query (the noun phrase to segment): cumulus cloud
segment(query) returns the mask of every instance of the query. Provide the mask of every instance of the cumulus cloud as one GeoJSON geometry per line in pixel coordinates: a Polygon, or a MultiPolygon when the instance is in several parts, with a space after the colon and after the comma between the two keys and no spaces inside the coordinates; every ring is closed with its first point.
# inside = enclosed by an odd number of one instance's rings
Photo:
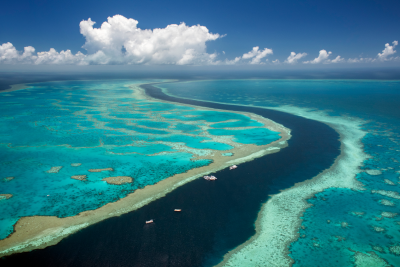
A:
{"type": "Polygon", "coordinates": [[[265,48],[265,49],[261,51],[258,46],[254,47],[253,48],[253,49],[247,53],[243,54],[242,59],[252,59],[250,62],[250,64],[260,64],[261,59],[265,57],[270,54],[274,54],[273,53],[272,49],[265,48]]]}
{"type": "MultiPolygon", "coordinates": [[[[80,22],[80,32],[86,40],[82,47],[86,50],[85,54],[78,51],[75,55],[69,50],[63,50],[59,52],[52,48],[48,51],[36,52],[34,47],[30,46],[24,47],[23,51],[18,51],[11,42],[0,44],[0,64],[70,64],[74,65],[105,64],[145,64],[152,65],[156,64],[171,65],[207,65],[264,64],[268,62],[267,56],[273,54],[273,50],[268,48],[261,49],[257,45],[248,52],[231,60],[227,59],[223,61],[217,60],[218,53],[207,53],[207,42],[216,40],[225,36],[212,33],[204,26],[199,25],[189,26],[184,23],[168,25],[164,28],[148,29],[139,29],[137,20],[119,15],[110,17],[97,28],[93,27],[96,23],[89,18],[80,22]]],[[[333,59],[329,58],[332,53],[320,49],[318,57],[310,61],[302,61],[306,64],[325,64],[345,62],[350,63],[372,62],[383,61],[381,62],[400,60],[400,57],[393,56],[396,52],[395,48],[399,41],[393,41],[391,45],[387,43],[382,53],[378,53],[376,58],[351,58],[346,60],[338,56],[333,59]]],[[[308,54],[291,52],[283,63],[294,64],[308,54]]],[[[267,64],[274,65],[282,63],[276,59],[267,64]]]]}
{"type": "Polygon", "coordinates": [[[100,64],[176,64],[180,65],[193,64],[208,64],[214,61],[216,54],[210,54],[206,53],[206,42],[223,37],[218,34],[213,34],[205,27],[200,25],[188,26],[185,23],[168,25],[166,28],[159,28],[152,30],[137,28],[138,21],[131,18],[129,19],[119,15],[111,17],[98,28],[92,27],[95,23],[91,19],[85,20],[80,23],[80,32],[87,39],[83,47],[88,51],[89,55],[87,60],[91,63],[100,64]]]}
{"type": "Polygon", "coordinates": [[[308,64],[308,63],[312,64],[325,63],[327,60],[330,54],[331,56],[332,52],[328,52],[325,50],[320,50],[319,52],[319,56],[313,60],[311,61],[305,61],[302,63],[308,64]]]}
{"type": "MultiPolygon", "coordinates": [[[[263,62],[261,62],[261,60],[270,54],[274,54],[273,53],[272,49],[264,48],[264,50],[260,50],[258,45],[250,51],[246,53],[245,53],[241,56],[237,57],[233,60],[225,60],[224,64],[231,65],[239,63],[260,64],[266,64],[263,62]],[[244,60],[249,60],[247,59],[251,59],[250,61],[246,61],[244,60]]],[[[265,60],[268,61],[268,59],[265,60]]]]}
{"type": "Polygon", "coordinates": [[[9,62],[13,60],[14,59],[18,59],[20,56],[20,54],[10,42],[6,43],[5,43],[0,46],[0,60],[4,62],[9,62]]]}
{"type": "Polygon", "coordinates": [[[396,61],[400,60],[400,57],[393,57],[392,55],[396,53],[397,51],[393,49],[398,45],[398,40],[397,42],[396,40],[392,42],[392,46],[388,43],[385,44],[385,47],[383,51],[382,49],[382,53],[378,53],[376,57],[377,58],[361,58],[363,57],[355,58],[350,58],[346,61],[349,63],[364,63],[377,62],[382,61],[380,62],[392,61],[396,61]]]}
{"type": "Polygon", "coordinates": [[[297,63],[298,60],[306,56],[308,54],[306,53],[298,53],[296,54],[295,52],[291,52],[291,54],[289,56],[284,62],[289,64],[293,64],[297,63]]]}
{"type": "Polygon", "coordinates": [[[206,52],[206,42],[215,40],[222,37],[221,35],[210,33],[206,27],[200,25],[188,26],[185,23],[168,25],[166,28],[159,28],[151,30],[137,28],[138,20],[130,19],[120,15],[116,15],[108,18],[98,29],[93,27],[95,22],[90,19],[84,20],[80,23],[80,32],[85,37],[86,41],[83,47],[87,52],[86,56],[80,52],[74,55],[70,50],[58,52],[52,48],[46,52],[38,52],[35,56],[33,47],[25,47],[24,52],[18,52],[11,43],[6,43],[0,46],[0,62],[7,63],[58,64],[175,64],[179,65],[196,64],[217,64],[216,57],[216,53],[210,54],[206,52]]]}
{"type": "Polygon", "coordinates": [[[398,41],[396,40],[391,43],[393,44],[391,47],[389,43],[386,43],[385,45],[385,49],[381,52],[383,53],[378,53],[377,58],[382,61],[387,61],[395,59],[393,57],[389,57],[397,52],[397,51],[393,49],[398,45],[398,41]]]}
{"type": "Polygon", "coordinates": [[[327,63],[337,63],[344,62],[346,61],[342,58],[340,57],[342,56],[337,56],[335,59],[331,60],[329,60],[328,58],[327,63]]]}
{"type": "Polygon", "coordinates": [[[224,64],[229,65],[233,65],[237,63],[241,60],[241,57],[236,57],[235,59],[231,60],[225,60],[224,64]]]}
{"type": "Polygon", "coordinates": [[[87,64],[83,61],[86,56],[79,51],[76,55],[72,54],[70,50],[58,52],[52,47],[48,52],[39,52],[35,54],[35,49],[31,46],[25,47],[23,52],[18,52],[11,42],[1,44],[0,49],[0,62],[5,63],[13,64],[17,63],[30,64],[87,64]]]}

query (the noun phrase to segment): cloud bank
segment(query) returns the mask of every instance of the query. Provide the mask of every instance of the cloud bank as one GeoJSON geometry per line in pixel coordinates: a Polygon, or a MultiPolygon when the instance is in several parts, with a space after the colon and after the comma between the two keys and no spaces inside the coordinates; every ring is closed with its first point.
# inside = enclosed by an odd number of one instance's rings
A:
{"type": "Polygon", "coordinates": [[[178,65],[197,64],[201,65],[208,64],[215,64],[216,53],[210,54],[206,53],[206,42],[215,40],[222,37],[221,35],[210,33],[206,27],[200,25],[188,26],[185,23],[169,25],[165,28],[150,30],[143,30],[137,27],[139,21],[119,15],[111,17],[98,28],[93,27],[95,23],[91,19],[83,20],[80,24],[80,33],[85,37],[86,41],[83,47],[87,52],[86,55],[80,52],[72,54],[70,50],[58,52],[52,48],[47,52],[39,52],[35,55],[35,49],[30,46],[24,48],[24,52],[18,52],[11,43],[6,43],[0,46],[0,62],[5,63],[48,64],[76,64],[80,65],[97,64],[171,64],[178,65]]]}
{"type": "MultiPolygon", "coordinates": [[[[89,18],[80,22],[80,33],[86,38],[83,47],[87,52],[86,54],[79,52],[74,54],[69,50],[63,50],[59,52],[52,48],[48,51],[36,52],[34,47],[30,46],[25,47],[23,51],[19,51],[9,42],[0,45],[0,64],[31,64],[98,65],[112,64],[131,65],[143,64],[148,65],[226,65],[249,64],[263,64],[280,65],[280,61],[276,59],[270,63],[266,57],[273,54],[273,50],[269,48],[262,49],[258,46],[253,47],[250,51],[233,59],[217,60],[218,54],[215,52],[211,54],[206,52],[207,42],[216,40],[225,36],[217,33],[212,33],[204,26],[199,25],[189,26],[184,23],[179,24],[171,24],[164,28],[148,29],[139,29],[137,20],[119,15],[110,17],[97,28],[93,27],[96,23],[89,18]]],[[[303,64],[359,63],[396,61],[400,58],[392,56],[396,53],[395,47],[398,45],[398,41],[393,41],[391,46],[388,42],[383,51],[374,58],[352,58],[345,60],[339,55],[331,59],[332,52],[324,49],[320,50],[318,56],[312,60],[302,61],[303,64]]],[[[300,53],[291,52],[283,63],[292,65],[298,64],[301,59],[307,56],[306,52],[300,53]]]]}

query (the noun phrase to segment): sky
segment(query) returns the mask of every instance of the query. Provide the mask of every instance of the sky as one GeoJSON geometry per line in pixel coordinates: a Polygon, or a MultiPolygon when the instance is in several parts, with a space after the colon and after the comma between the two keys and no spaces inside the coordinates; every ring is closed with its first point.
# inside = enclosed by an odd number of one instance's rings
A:
{"type": "Polygon", "coordinates": [[[0,13],[0,65],[10,66],[29,65],[179,65],[211,66],[233,65],[244,66],[255,65],[273,68],[291,67],[304,68],[320,65],[334,65],[345,68],[350,66],[382,66],[395,68],[400,66],[400,57],[397,51],[400,34],[400,1],[374,1],[370,0],[300,1],[289,0],[273,1],[139,1],[115,0],[77,1],[16,0],[3,3],[0,13]]]}

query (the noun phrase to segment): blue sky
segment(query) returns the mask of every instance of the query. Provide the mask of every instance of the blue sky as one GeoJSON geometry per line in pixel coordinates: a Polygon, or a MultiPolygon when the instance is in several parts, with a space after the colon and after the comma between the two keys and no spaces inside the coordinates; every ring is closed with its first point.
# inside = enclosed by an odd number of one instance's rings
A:
{"type": "MultiPolygon", "coordinates": [[[[20,1],[16,0],[5,3],[0,10],[0,21],[1,25],[0,44],[11,42],[17,51],[22,51],[27,45],[35,48],[35,53],[53,48],[58,51],[70,49],[73,55],[80,51],[85,55],[89,52],[82,47],[87,39],[80,32],[80,22],[89,18],[97,23],[92,27],[97,28],[110,17],[119,14],[126,18],[132,18],[138,21],[137,28],[144,29],[164,28],[171,24],[185,22],[187,26],[200,25],[205,26],[211,33],[220,35],[218,39],[204,41],[206,56],[215,54],[215,58],[207,59],[202,55],[200,61],[188,60],[179,61],[179,57],[172,59],[168,55],[169,61],[153,61],[148,56],[141,62],[138,58],[126,60],[92,59],[89,64],[124,64],[129,61],[150,64],[178,63],[189,64],[207,64],[218,61],[233,60],[237,57],[242,57],[239,63],[248,63],[266,48],[271,49],[273,53],[265,53],[257,63],[270,63],[277,58],[282,64],[291,53],[307,53],[296,62],[312,61],[319,56],[319,51],[323,49],[331,53],[328,58],[333,61],[339,54],[343,63],[350,58],[366,58],[375,59],[382,51],[387,43],[395,49],[392,42],[399,39],[400,13],[400,1],[373,1],[369,0],[359,1],[233,1],[130,1],[122,0],[106,1],[102,0],[92,1],[48,1],[42,0],[20,1]],[[258,46],[258,52],[248,56],[248,61],[243,55],[258,46]]],[[[196,46],[195,50],[189,57],[198,57],[202,50],[196,46]]],[[[100,44],[90,44],[94,50],[100,44]]],[[[399,53],[392,53],[389,57],[396,57],[399,53]]]]}

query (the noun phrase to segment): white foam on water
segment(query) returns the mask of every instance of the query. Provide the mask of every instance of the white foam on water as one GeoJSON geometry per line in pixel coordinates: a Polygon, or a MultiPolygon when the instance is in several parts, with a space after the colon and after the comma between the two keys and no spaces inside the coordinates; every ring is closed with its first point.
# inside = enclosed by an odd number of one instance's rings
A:
{"type": "Polygon", "coordinates": [[[288,248],[290,244],[298,238],[298,232],[301,222],[300,218],[306,209],[311,205],[305,201],[317,193],[329,188],[348,188],[356,190],[364,190],[362,184],[355,179],[356,174],[360,172],[359,168],[369,156],[363,150],[363,146],[360,140],[367,134],[359,127],[366,122],[357,118],[345,117],[336,117],[330,116],[323,112],[291,106],[279,106],[281,107],[269,108],[325,123],[332,127],[340,134],[341,146],[341,153],[332,166],[317,176],[303,182],[297,184],[293,187],[285,190],[278,194],[272,196],[264,205],[259,215],[257,222],[257,234],[247,242],[227,255],[224,261],[221,265],[228,266],[290,266],[294,261],[288,256],[289,252],[288,248]]]}

